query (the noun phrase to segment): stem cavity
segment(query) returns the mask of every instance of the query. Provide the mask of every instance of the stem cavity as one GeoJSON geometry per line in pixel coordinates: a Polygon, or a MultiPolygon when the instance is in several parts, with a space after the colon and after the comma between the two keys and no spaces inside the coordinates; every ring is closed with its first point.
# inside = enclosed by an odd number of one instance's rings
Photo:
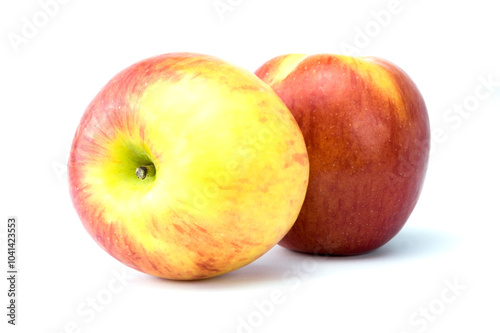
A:
{"type": "Polygon", "coordinates": [[[136,175],[139,179],[144,180],[148,175],[153,176],[155,175],[155,168],[153,164],[148,164],[150,165],[144,165],[137,168],[136,169],[135,173],[136,175]]]}

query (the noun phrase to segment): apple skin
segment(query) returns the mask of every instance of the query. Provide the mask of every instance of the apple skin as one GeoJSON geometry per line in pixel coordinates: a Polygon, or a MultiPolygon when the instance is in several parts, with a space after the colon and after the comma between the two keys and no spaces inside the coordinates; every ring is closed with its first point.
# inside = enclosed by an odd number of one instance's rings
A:
{"type": "Polygon", "coordinates": [[[101,90],[85,111],[74,137],[68,164],[70,193],[75,208],[86,230],[100,246],[116,259],[133,268],[148,274],[169,279],[184,280],[204,279],[235,270],[253,261],[270,249],[287,233],[296,220],[305,196],[309,173],[307,152],[302,134],[293,116],[272,89],[253,74],[214,57],[189,53],[171,53],[143,60],[120,72],[101,90]],[[155,170],[141,179],[134,173],[142,166],[155,170]]]}
{"type": "Polygon", "coordinates": [[[336,255],[354,255],[369,252],[385,244],[399,232],[415,207],[423,185],[429,157],[430,133],[428,115],[424,101],[415,84],[406,73],[386,60],[372,57],[352,57],[327,54],[310,55],[290,54],[271,59],[256,71],[256,75],[271,86],[284,102],[297,120],[305,139],[310,163],[310,177],[306,198],[296,223],[279,244],[286,248],[301,252],[336,255]]]}

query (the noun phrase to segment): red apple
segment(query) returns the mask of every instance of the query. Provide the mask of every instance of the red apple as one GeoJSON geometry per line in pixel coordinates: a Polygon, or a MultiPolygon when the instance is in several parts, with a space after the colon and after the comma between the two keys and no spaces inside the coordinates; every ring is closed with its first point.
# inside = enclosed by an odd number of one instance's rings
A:
{"type": "Polygon", "coordinates": [[[273,58],[256,71],[256,75],[271,86],[284,102],[295,117],[304,136],[310,161],[310,178],[305,200],[297,221],[289,232],[279,244],[290,249],[303,252],[338,255],[351,255],[365,253],[383,245],[399,232],[414,209],[421,191],[428,163],[430,137],[429,122],[425,103],[415,84],[403,70],[388,61],[371,57],[353,57],[324,54],[308,56],[297,54],[292,54],[273,58]]]}

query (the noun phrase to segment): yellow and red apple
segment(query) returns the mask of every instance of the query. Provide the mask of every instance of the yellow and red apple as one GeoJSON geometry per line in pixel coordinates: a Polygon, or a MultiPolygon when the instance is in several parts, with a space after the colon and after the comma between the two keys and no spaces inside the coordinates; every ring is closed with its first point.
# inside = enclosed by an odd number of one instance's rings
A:
{"type": "Polygon", "coordinates": [[[296,223],[279,244],[295,251],[339,255],[350,255],[364,253],[380,247],[397,234],[406,222],[417,202],[423,183],[428,163],[430,138],[428,116],[424,101],[415,84],[405,72],[388,61],[371,57],[353,57],[324,54],[315,55],[289,54],[272,59],[256,70],[256,75],[269,84],[285,103],[296,119],[304,136],[310,161],[310,179],[305,201],[296,223]]]}
{"type": "Polygon", "coordinates": [[[112,256],[128,266],[151,275],[172,279],[202,279],[232,271],[255,260],[275,245],[291,228],[297,217],[305,196],[309,171],[307,152],[302,134],[293,116],[272,89],[251,73],[216,58],[198,54],[179,53],[158,56],[136,63],[115,76],[98,94],[86,110],[74,137],[68,164],[71,196],[76,210],[86,229],[98,244],[112,256]]]}

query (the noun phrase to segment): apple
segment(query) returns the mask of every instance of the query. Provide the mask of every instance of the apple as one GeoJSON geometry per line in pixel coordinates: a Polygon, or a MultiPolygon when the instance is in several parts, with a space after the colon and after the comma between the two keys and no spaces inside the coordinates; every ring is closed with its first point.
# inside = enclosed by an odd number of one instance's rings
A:
{"type": "Polygon", "coordinates": [[[85,228],[97,243],[114,258],[135,269],[154,276],[180,280],[203,279],[235,270],[255,260],[275,245],[290,229],[297,217],[304,199],[309,175],[307,152],[302,134],[293,116],[272,89],[250,72],[211,56],[188,53],[172,53],[154,57],[138,62],[119,73],[101,90],[87,108],[75,133],[68,164],[70,192],[74,206],[85,228]]]}
{"type": "Polygon", "coordinates": [[[309,156],[310,174],[308,189],[304,203],[296,223],[279,244],[286,248],[302,252],[337,255],[353,255],[369,252],[383,245],[396,235],[407,221],[417,202],[423,183],[428,163],[430,136],[428,115],[424,101],[415,84],[405,72],[393,64],[383,59],[371,57],[354,57],[326,54],[311,55],[289,54],[272,59],[256,70],[256,75],[271,86],[284,102],[295,117],[304,136],[309,156]]]}

